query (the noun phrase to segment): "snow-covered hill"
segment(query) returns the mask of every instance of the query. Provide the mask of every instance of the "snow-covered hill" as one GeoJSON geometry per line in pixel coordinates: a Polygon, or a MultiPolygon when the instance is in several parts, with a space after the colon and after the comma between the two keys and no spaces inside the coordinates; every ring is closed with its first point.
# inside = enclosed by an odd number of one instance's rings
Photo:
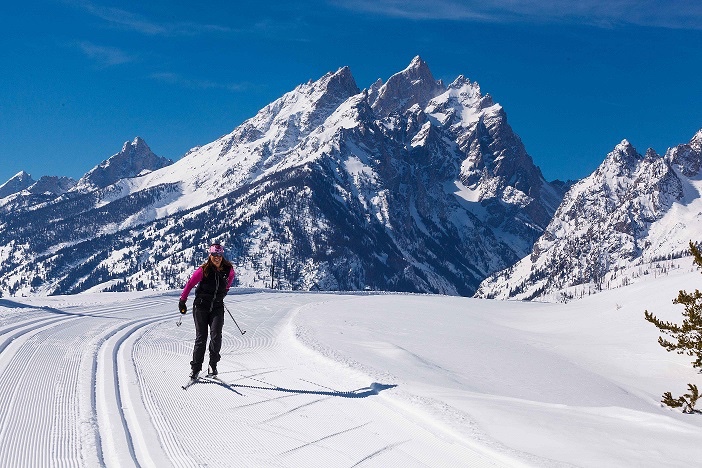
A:
{"type": "Polygon", "coordinates": [[[515,263],[529,252],[534,241],[540,236],[562,198],[561,185],[547,183],[508,124],[504,110],[475,83],[461,76],[448,86],[434,79],[426,63],[417,56],[405,70],[360,91],[347,67],[301,85],[270,104],[221,139],[193,149],[173,164],[155,156],[139,138],[87,174],[74,186],[60,196],[14,205],[0,217],[0,295],[76,293],[87,290],[113,290],[166,289],[182,285],[192,266],[202,261],[202,250],[211,240],[224,243],[240,274],[240,284],[250,286],[274,285],[295,290],[346,290],[375,289],[472,295],[483,278],[515,263]]]}
{"type": "Polygon", "coordinates": [[[689,255],[688,242],[702,242],[702,174],[700,170],[702,159],[702,130],[688,143],[669,149],[662,158],[651,150],[642,155],[626,140],[618,144],[594,173],[575,184],[565,196],[553,219],[533,248],[532,253],[513,266],[486,279],[477,292],[477,297],[527,299],[566,300],[631,283],[646,275],[658,275],[682,267],[688,260],[678,260],[689,255]]]}
{"type": "Polygon", "coordinates": [[[702,458],[702,418],[660,406],[661,393],[683,394],[688,383],[701,383],[689,357],[667,352],[657,344],[658,330],[643,318],[644,308],[667,320],[680,321],[682,307],[670,304],[679,289],[695,290],[702,280],[698,271],[679,270],[668,276],[591,296],[568,304],[527,303],[425,295],[387,294],[383,295],[275,292],[233,288],[225,304],[246,332],[243,336],[226,316],[219,381],[196,383],[184,391],[195,332],[190,313],[178,327],[177,292],[79,294],[68,296],[0,299],[0,466],[100,466],[337,467],[360,466],[395,467],[435,466],[516,467],[686,467],[702,458]]]}

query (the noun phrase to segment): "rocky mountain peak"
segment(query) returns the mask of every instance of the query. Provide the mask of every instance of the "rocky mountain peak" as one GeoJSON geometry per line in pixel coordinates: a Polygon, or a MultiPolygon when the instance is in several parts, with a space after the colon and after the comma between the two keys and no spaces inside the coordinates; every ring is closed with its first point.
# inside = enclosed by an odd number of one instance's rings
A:
{"type": "Polygon", "coordinates": [[[452,89],[459,89],[466,86],[475,90],[480,95],[480,86],[476,83],[471,82],[471,80],[461,74],[451,83],[449,84],[447,88],[452,89]]]}
{"type": "Polygon", "coordinates": [[[31,175],[24,171],[21,171],[0,186],[0,199],[19,192],[27,188],[32,185],[35,181],[32,179],[31,175]]]}
{"type": "MultiPolygon", "coordinates": [[[[334,73],[326,75],[312,85],[312,89],[314,89],[318,95],[314,101],[312,107],[316,112],[320,113],[320,118],[325,118],[347,99],[361,92],[357,85],[349,67],[347,66],[341,68],[334,73]]],[[[314,119],[314,124],[322,123],[317,119],[314,119]]]]}
{"type": "Polygon", "coordinates": [[[643,156],[639,154],[635,148],[628,140],[624,139],[607,155],[604,161],[598,168],[596,172],[616,177],[626,177],[631,175],[643,158],[643,156]]]}
{"type": "Polygon", "coordinates": [[[440,81],[435,80],[427,64],[417,55],[407,68],[389,78],[387,82],[378,89],[371,106],[378,116],[384,117],[394,112],[402,113],[417,103],[423,109],[433,97],[443,92],[444,88],[440,81]]]}
{"type": "Polygon", "coordinates": [[[369,88],[367,92],[369,99],[372,97],[373,101],[376,98],[379,90],[383,85],[384,84],[382,79],[378,78],[369,88]]]}
{"type": "Polygon", "coordinates": [[[672,165],[676,166],[685,176],[690,177],[697,175],[702,167],[702,130],[699,130],[693,137],[688,144],[682,144],[670,149],[666,152],[665,159],[672,165]]]}
{"type": "Polygon", "coordinates": [[[644,160],[652,160],[659,159],[660,157],[656,151],[652,148],[648,148],[644,156],[644,160]]]}
{"type": "Polygon", "coordinates": [[[127,153],[132,152],[136,154],[145,153],[151,153],[151,150],[144,140],[141,137],[137,136],[130,142],[128,141],[124,143],[122,149],[120,153],[127,153]]]}
{"type": "Polygon", "coordinates": [[[136,137],[133,141],[124,143],[122,150],[89,171],[81,178],[72,190],[83,191],[106,187],[122,179],[135,177],[146,172],[150,172],[172,164],[172,160],[155,155],[142,138],[136,137]]]}
{"type": "Polygon", "coordinates": [[[38,181],[31,185],[28,189],[31,193],[38,194],[44,194],[46,193],[56,195],[60,195],[71,189],[78,182],[74,179],[69,177],[49,176],[42,176],[38,181]]]}
{"type": "Polygon", "coordinates": [[[333,73],[329,72],[317,80],[298,85],[295,89],[285,94],[263,108],[252,118],[247,120],[226,137],[225,147],[229,149],[238,144],[259,140],[266,134],[273,135],[273,142],[269,142],[269,147],[263,152],[268,152],[272,148],[285,147],[293,141],[297,141],[315,129],[345,101],[350,97],[360,93],[349,67],[342,67],[333,73]]]}
{"type": "Polygon", "coordinates": [[[331,74],[329,81],[330,85],[328,87],[337,86],[345,90],[352,95],[356,94],[360,91],[357,86],[354,78],[351,72],[351,67],[345,66],[338,69],[335,73],[331,74]]]}
{"type": "Polygon", "coordinates": [[[689,144],[695,151],[702,153],[702,130],[700,130],[694,135],[689,144]]]}

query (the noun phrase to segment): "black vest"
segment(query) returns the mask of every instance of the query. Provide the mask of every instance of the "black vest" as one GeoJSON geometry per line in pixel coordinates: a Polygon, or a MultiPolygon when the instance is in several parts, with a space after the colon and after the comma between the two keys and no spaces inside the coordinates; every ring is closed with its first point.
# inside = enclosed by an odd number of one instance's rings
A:
{"type": "Polygon", "coordinates": [[[203,308],[212,309],[213,306],[223,307],[223,300],[227,292],[227,283],[231,268],[223,265],[221,270],[211,267],[205,272],[203,272],[203,277],[196,289],[196,296],[194,301],[194,305],[203,308]]]}

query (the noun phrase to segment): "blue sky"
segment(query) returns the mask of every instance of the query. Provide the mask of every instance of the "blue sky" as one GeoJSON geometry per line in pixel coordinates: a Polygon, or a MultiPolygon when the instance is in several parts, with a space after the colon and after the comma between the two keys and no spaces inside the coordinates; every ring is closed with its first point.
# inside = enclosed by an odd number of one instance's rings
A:
{"type": "Polygon", "coordinates": [[[404,69],[416,54],[425,59],[436,78],[449,82],[461,73],[477,83],[505,108],[510,123],[547,179],[579,179],[591,173],[617,143],[626,138],[642,153],[650,146],[662,154],[668,147],[687,142],[702,125],[702,1],[489,0],[475,1],[433,0],[339,0],[287,2],[187,1],[112,2],[100,0],[37,0],[29,3],[5,2],[0,9],[0,61],[0,184],[23,169],[37,179],[43,175],[64,175],[76,178],[121,149],[123,143],[140,135],[156,154],[177,160],[189,149],[218,139],[294,86],[348,65],[361,89],[404,69]]]}

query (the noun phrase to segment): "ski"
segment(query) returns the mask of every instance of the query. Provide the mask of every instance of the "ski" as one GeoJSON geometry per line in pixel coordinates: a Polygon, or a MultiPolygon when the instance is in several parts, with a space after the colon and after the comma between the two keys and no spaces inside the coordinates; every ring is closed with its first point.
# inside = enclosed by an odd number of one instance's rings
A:
{"type": "Polygon", "coordinates": [[[198,382],[208,382],[221,384],[228,385],[220,379],[216,374],[206,374],[206,375],[198,377],[194,379],[189,379],[187,383],[181,386],[183,390],[187,390],[189,387],[198,382]]]}
{"type": "Polygon", "coordinates": [[[190,378],[187,383],[181,386],[183,390],[186,390],[191,386],[198,381],[198,377],[194,379],[190,378]]]}

